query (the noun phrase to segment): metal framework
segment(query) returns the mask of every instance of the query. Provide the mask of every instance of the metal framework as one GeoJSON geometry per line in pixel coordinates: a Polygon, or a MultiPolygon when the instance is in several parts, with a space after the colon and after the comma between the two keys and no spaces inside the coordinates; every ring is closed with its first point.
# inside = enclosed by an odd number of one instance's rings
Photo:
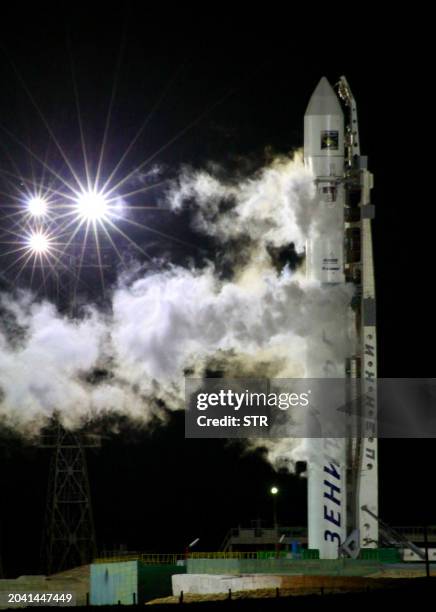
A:
{"type": "MultiPolygon", "coordinates": [[[[373,520],[377,521],[380,528],[380,539],[388,546],[405,549],[406,547],[414,553],[422,560],[426,560],[426,552],[422,550],[407,538],[399,531],[392,527],[391,527],[364,505],[361,510],[369,515],[373,520]]],[[[425,538],[427,541],[427,529],[425,532],[425,538]]]]}
{"type": "Polygon", "coordinates": [[[348,524],[358,532],[358,546],[367,548],[377,547],[379,543],[379,521],[374,517],[378,516],[378,452],[377,429],[377,364],[375,287],[371,221],[374,217],[375,210],[370,198],[370,193],[373,186],[373,176],[367,168],[367,158],[361,155],[356,102],[346,79],[343,75],[339,82],[338,92],[347,107],[349,115],[346,135],[345,156],[346,165],[345,174],[347,197],[345,233],[346,233],[347,254],[345,263],[347,280],[355,285],[358,298],[353,305],[355,350],[349,361],[348,376],[355,381],[354,396],[362,398],[360,402],[359,427],[350,435],[348,466],[349,499],[348,524]],[[370,512],[364,512],[362,508],[368,508],[370,512]],[[353,203],[356,195],[358,200],[353,203]]]}
{"type": "Polygon", "coordinates": [[[48,575],[90,562],[96,556],[96,543],[86,462],[85,448],[99,447],[99,439],[67,431],[57,422],[51,432],[42,439],[41,447],[54,449],[51,463],[47,503],[46,524],[42,551],[44,570],[48,575]]]}

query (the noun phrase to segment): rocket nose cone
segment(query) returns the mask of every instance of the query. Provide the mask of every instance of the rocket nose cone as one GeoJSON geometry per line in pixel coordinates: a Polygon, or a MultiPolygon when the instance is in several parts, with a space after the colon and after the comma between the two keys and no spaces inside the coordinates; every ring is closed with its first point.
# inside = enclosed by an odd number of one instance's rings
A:
{"type": "Polygon", "coordinates": [[[335,92],[326,77],[322,77],[320,80],[311,97],[305,113],[307,115],[343,115],[343,113],[337,96],[335,92]]]}

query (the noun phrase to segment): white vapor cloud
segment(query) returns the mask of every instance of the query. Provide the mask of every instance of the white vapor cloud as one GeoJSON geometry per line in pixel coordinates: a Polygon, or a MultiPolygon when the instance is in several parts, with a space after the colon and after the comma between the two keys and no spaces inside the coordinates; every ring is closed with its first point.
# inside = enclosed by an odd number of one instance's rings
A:
{"type": "MultiPolygon", "coordinates": [[[[55,412],[66,426],[73,427],[106,414],[116,413],[146,422],[160,410],[161,401],[170,409],[183,409],[185,371],[202,377],[207,366],[215,361],[222,366],[227,375],[235,377],[256,372],[278,377],[306,377],[327,362],[341,364],[348,350],[342,327],[351,295],[348,287],[338,285],[327,288],[306,280],[304,273],[286,268],[279,272],[273,267],[267,247],[285,247],[292,242],[301,253],[307,239],[321,231],[312,177],[298,155],[294,159],[279,158],[247,180],[224,182],[203,171],[184,171],[167,194],[169,204],[175,212],[187,206],[192,207],[196,229],[224,242],[246,237],[251,243],[250,257],[244,264],[236,263],[232,280],[221,279],[212,264],[200,270],[174,266],[161,272],[149,272],[134,281],[120,281],[111,298],[111,314],[104,314],[90,305],[79,320],[62,316],[48,301],[36,301],[29,292],[0,296],[3,324],[0,328],[0,413],[4,422],[24,432],[36,432],[55,412]],[[107,371],[108,375],[97,381],[90,376],[95,369],[107,371]],[[325,329],[335,341],[327,343],[322,340],[325,329]]],[[[300,442],[288,442],[270,449],[273,460],[285,450],[293,462],[301,452],[300,442]]]]}
{"type": "Polygon", "coordinates": [[[196,210],[195,227],[206,234],[217,237],[225,241],[247,235],[251,240],[278,247],[288,245],[292,240],[299,251],[303,249],[312,223],[316,216],[316,200],[312,174],[303,165],[301,155],[297,154],[294,160],[286,157],[277,158],[269,165],[261,169],[252,177],[236,183],[234,181],[222,182],[204,171],[185,170],[169,190],[168,199],[173,210],[179,210],[192,201],[196,210]],[[223,201],[232,202],[233,206],[223,214],[221,207],[223,201]]]}

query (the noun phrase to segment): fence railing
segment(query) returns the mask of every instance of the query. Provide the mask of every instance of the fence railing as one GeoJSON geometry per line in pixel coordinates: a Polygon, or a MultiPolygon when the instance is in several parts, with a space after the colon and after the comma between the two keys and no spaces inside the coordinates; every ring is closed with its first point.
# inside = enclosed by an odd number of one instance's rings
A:
{"type": "Polygon", "coordinates": [[[94,563],[112,563],[134,561],[141,561],[142,563],[155,565],[166,564],[177,564],[178,561],[186,560],[187,558],[196,559],[254,559],[258,558],[258,552],[224,552],[220,551],[206,552],[173,553],[139,553],[131,552],[121,553],[118,551],[113,553],[109,552],[104,553],[101,557],[94,559],[94,563]]]}

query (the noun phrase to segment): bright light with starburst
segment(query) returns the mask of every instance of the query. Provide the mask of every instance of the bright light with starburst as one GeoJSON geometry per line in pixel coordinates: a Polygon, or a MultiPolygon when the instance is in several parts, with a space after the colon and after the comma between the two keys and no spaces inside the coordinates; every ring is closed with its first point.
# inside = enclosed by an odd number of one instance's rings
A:
{"type": "Polygon", "coordinates": [[[107,200],[103,193],[93,190],[84,192],[77,198],[76,207],[77,205],[77,211],[81,219],[88,221],[102,221],[106,219],[110,211],[109,205],[107,200]]]}
{"type": "MultiPolygon", "coordinates": [[[[60,270],[67,270],[75,280],[74,288],[79,283],[83,268],[98,268],[103,292],[105,288],[105,268],[111,268],[109,255],[115,255],[123,266],[128,266],[134,249],[148,259],[152,259],[140,236],[141,229],[157,237],[171,240],[192,248],[198,247],[144,223],[142,211],[149,209],[154,211],[161,210],[153,201],[144,200],[147,193],[167,181],[164,177],[158,181],[143,180],[143,174],[154,158],[177,140],[187,129],[182,131],[137,165],[126,170],[125,165],[144,130],[149,117],[140,126],[117,160],[108,160],[107,149],[111,128],[111,103],[108,110],[100,150],[87,145],[79,104],[79,93],[75,90],[82,155],[79,168],[75,165],[32,95],[31,100],[47,131],[51,143],[56,153],[55,162],[47,155],[42,157],[18,139],[16,141],[30,157],[31,165],[26,164],[24,174],[19,165],[11,157],[12,171],[7,170],[6,175],[17,179],[16,191],[0,210],[0,276],[13,269],[15,285],[26,268],[30,269],[30,283],[40,282],[45,291],[52,290],[46,283],[51,273],[58,278],[60,270]],[[31,178],[27,174],[29,167],[32,171],[31,178]],[[91,158],[86,152],[92,150],[91,158]],[[3,253],[2,244],[7,245],[3,253]]],[[[151,166],[144,176],[161,176],[160,169],[156,173],[151,166]]]]}
{"type": "Polygon", "coordinates": [[[36,255],[42,255],[46,253],[50,250],[50,241],[48,237],[44,232],[40,231],[35,231],[30,234],[27,240],[27,245],[29,250],[36,255]]]}
{"type": "Polygon", "coordinates": [[[27,203],[27,207],[28,211],[32,216],[39,217],[46,215],[48,208],[47,201],[43,198],[39,196],[33,196],[28,199],[27,203]]]}

